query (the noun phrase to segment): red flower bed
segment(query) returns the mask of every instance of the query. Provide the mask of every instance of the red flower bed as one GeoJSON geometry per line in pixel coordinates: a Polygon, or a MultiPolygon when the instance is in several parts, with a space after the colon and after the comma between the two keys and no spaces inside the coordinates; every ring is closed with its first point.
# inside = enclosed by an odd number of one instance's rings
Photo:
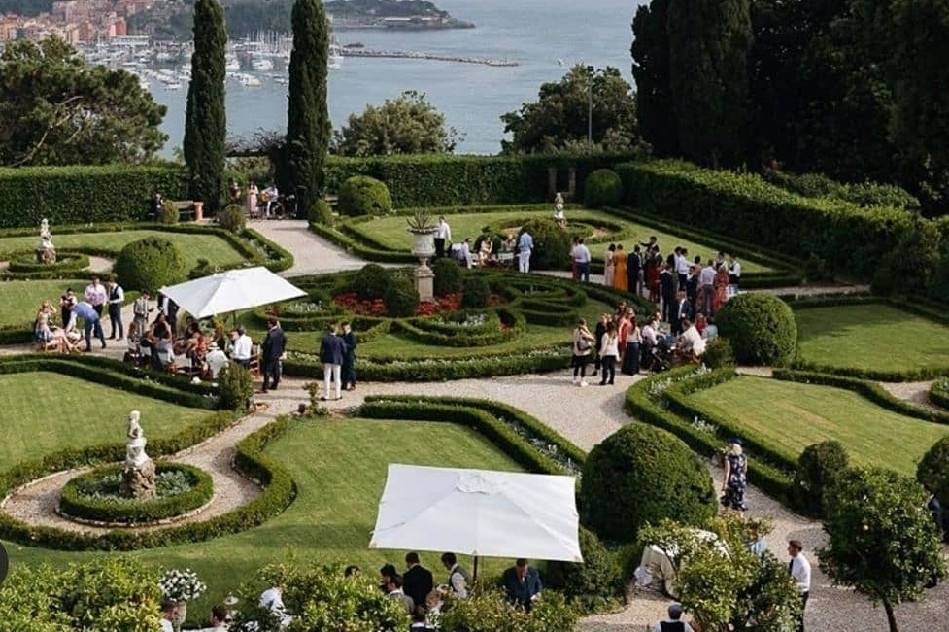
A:
{"type": "MultiPolygon", "coordinates": [[[[349,292],[339,294],[333,297],[333,302],[339,306],[360,315],[378,317],[386,317],[387,311],[385,303],[382,299],[360,300],[355,293],[349,292]]],[[[433,303],[420,303],[416,313],[417,316],[433,316],[439,314],[461,310],[461,294],[451,294],[444,297],[436,297],[433,303]]]]}

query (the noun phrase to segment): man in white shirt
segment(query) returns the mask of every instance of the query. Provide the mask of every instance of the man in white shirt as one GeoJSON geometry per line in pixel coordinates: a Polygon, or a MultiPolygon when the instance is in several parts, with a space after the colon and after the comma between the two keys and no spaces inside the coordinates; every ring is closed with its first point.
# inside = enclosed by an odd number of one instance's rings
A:
{"type": "Polygon", "coordinates": [[[265,217],[269,218],[271,214],[271,206],[279,199],[279,191],[275,184],[272,184],[263,191],[266,197],[265,210],[265,217]]]}
{"type": "Polygon", "coordinates": [[[245,367],[249,366],[251,358],[253,342],[251,338],[246,335],[245,331],[242,327],[231,332],[230,337],[231,341],[230,350],[230,356],[232,360],[245,367]]]}
{"type": "Polygon", "coordinates": [[[734,286],[736,292],[740,282],[741,272],[741,265],[736,256],[728,255],[729,269],[729,281],[730,285],[734,286]]]}
{"type": "Polygon", "coordinates": [[[526,231],[520,236],[518,243],[519,271],[524,274],[529,273],[530,267],[530,259],[534,244],[532,236],[526,231]]]}
{"type": "Polygon", "coordinates": [[[209,350],[205,360],[212,378],[212,379],[218,379],[221,369],[228,363],[228,359],[225,353],[221,350],[217,344],[212,342],[209,346],[209,350]]]}
{"type": "Polygon", "coordinates": [[[675,259],[675,269],[678,279],[678,285],[679,289],[683,289],[686,287],[691,266],[688,259],[688,248],[681,247],[677,249],[677,253],[675,259]]]}
{"type": "Polygon", "coordinates": [[[590,272],[591,254],[588,248],[584,243],[584,239],[580,238],[577,243],[572,252],[573,258],[576,265],[577,274],[580,281],[589,283],[590,279],[590,272]]]}
{"type": "Polygon", "coordinates": [[[711,312],[711,308],[714,302],[714,281],[716,273],[712,260],[708,260],[707,266],[703,268],[699,274],[698,289],[699,301],[695,311],[701,311],[707,314],[711,312]]]}
{"type": "Polygon", "coordinates": [[[804,628],[804,611],[808,600],[811,582],[811,567],[810,563],[803,554],[803,544],[798,540],[791,540],[788,544],[788,553],[790,557],[789,568],[789,572],[795,582],[797,588],[802,598],[802,605],[800,617],[798,621],[798,628],[799,632],[803,632],[804,628]]]}
{"type": "Polygon", "coordinates": [[[668,618],[656,624],[653,628],[653,632],[694,632],[694,630],[688,623],[681,620],[683,609],[681,605],[677,603],[673,603],[668,608],[668,618]]]}
{"type": "Polygon", "coordinates": [[[706,342],[702,337],[689,319],[685,318],[682,322],[683,333],[677,338],[677,353],[682,357],[689,360],[699,359],[705,350],[706,342]]]}
{"type": "Polygon", "coordinates": [[[90,304],[99,316],[102,316],[103,306],[107,303],[108,297],[108,293],[105,287],[97,276],[93,276],[89,285],[85,289],[84,294],[85,302],[90,304]]]}
{"type": "Polygon", "coordinates": [[[463,599],[468,597],[467,586],[470,577],[466,570],[458,564],[456,555],[451,552],[442,553],[441,560],[445,568],[449,570],[449,579],[448,584],[451,592],[456,598],[463,599]]]}
{"type": "Polygon", "coordinates": [[[451,242],[451,229],[444,216],[440,216],[438,225],[436,226],[434,238],[435,254],[436,258],[440,258],[445,256],[445,244],[451,242]]]}
{"type": "Polygon", "coordinates": [[[385,578],[384,588],[389,598],[402,604],[405,609],[406,613],[411,615],[415,609],[415,604],[413,598],[405,594],[402,588],[402,577],[396,574],[385,578]]]}
{"type": "Polygon", "coordinates": [[[465,239],[460,245],[457,256],[459,264],[463,265],[468,269],[472,269],[472,258],[469,239],[465,239]]]}
{"type": "Polygon", "coordinates": [[[293,618],[286,612],[286,607],[282,599],[282,588],[279,586],[273,586],[261,593],[259,600],[259,607],[269,610],[275,616],[281,621],[282,626],[287,626],[293,618]]]}
{"type": "Polygon", "coordinates": [[[174,621],[177,617],[178,605],[176,602],[165,599],[161,605],[161,611],[160,628],[161,632],[174,632],[174,621]]]}

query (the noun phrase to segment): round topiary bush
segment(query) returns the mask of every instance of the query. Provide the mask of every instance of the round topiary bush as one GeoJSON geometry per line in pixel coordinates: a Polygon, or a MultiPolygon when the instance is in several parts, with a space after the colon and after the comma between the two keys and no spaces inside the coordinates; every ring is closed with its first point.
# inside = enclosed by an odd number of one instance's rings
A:
{"type": "Polygon", "coordinates": [[[733,350],[729,342],[723,338],[717,337],[707,343],[704,354],[702,356],[702,363],[710,369],[717,369],[735,366],[735,359],[733,350]]]}
{"type": "Polygon", "coordinates": [[[233,233],[237,234],[243,231],[246,225],[246,217],[242,208],[236,204],[232,204],[227,206],[219,211],[216,218],[219,225],[223,228],[233,233]]]}
{"type": "Polygon", "coordinates": [[[807,446],[799,456],[791,493],[793,503],[798,510],[808,515],[815,516],[822,516],[825,493],[848,467],[848,456],[844,446],[835,440],[807,446]]]}
{"type": "Polygon", "coordinates": [[[584,183],[584,204],[589,207],[596,208],[607,206],[615,206],[623,200],[623,184],[619,175],[614,170],[602,169],[591,172],[584,183]]]}
{"type": "Polygon", "coordinates": [[[375,215],[389,213],[392,209],[392,203],[389,190],[385,183],[369,176],[352,176],[342,184],[338,193],[338,211],[344,215],[355,216],[371,214],[375,215]]]}
{"type": "Polygon", "coordinates": [[[584,613],[600,612],[617,603],[618,597],[622,595],[623,583],[622,570],[616,558],[610,553],[593,532],[581,526],[579,530],[579,541],[584,563],[550,562],[548,567],[552,585],[560,587],[569,601],[584,613]]]}
{"type": "Polygon", "coordinates": [[[392,317],[405,317],[415,315],[420,302],[419,294],[414,285],[413,281],[405,277],[399,276],[393,276],[388,286],[385,291],[384,298],[387,314],[392,317]]]}
{"type": "Polygon", "coordinates": [[[570,261],[570,253],[572,246],[570,234],[559,226],[552,219],[534,219],[525,223],[522,227],[518,238],[525,232],[530,234],[534,243],[534,248],[531,255],[531,269],[538,270],[557,270],[566,269],[570,261]]]}
{"type": "Polygon", "coordinates": [[[461,305],[465,308],[480,308],[487,307],[490,301],[491,293],[491,288],[487,279],[479,276],[470,276],[464,279],[462,290],[462,300],[461,305]]]}
{"type": "Polygon", "coordinates": [[[221,408],[228,410],[248,410],[253,399],[254,391],[253,375],[250,370],[235,362],[229,362],[219,375],[220,401],[221,408]]]}
{"type": "Polygon", "coordinates": [[[771,366],[778,366],[786,364],[792,360],[796,353],[797,333],[796,321],[792,310],[785,302],[771,295],[746,293],[732,298],[716,316],[720,334],[728,340],[732,347],[737,361],[743,364],[771,366]]]}
{"type": "Polygon", "coordinates": [[[633,423],[624,427],[593,448],[584,465],[579,497],[583,522],[602,538],[619,542],[632,542],[643,525],[669,518],[686,524],[699,525],[717,513],[718,500],[707,468],[686,444],[668,432],[640,423],[633,423]]]}
{"type": "Polygon", "coordinates": [[[317,199],[310,207],[307,217],[310,224],[332,225],[333,221],[333,215],[330,206],[323,199],[317,199]]]}
{"type": "Polygon", "coordinates": [[[949,505],[949,434],[935,443],[923,457],[917,468],[917,480],[938,498],[944,510],[943,519],[944,538],[949,539],[949,511],[944,511],[949,505]]]}
{"type": "Polygon", "coordinates": [[[441,297],[461,292],[462,288],[462,271],[457,262],[449,258],[441,258],[434,261],[432,266],[432,270],[434,274],[433,285],[433,290],[435,295],[441,297]]]}
{"type": "Polygon", "coordinates": [[[168,200],[163,202],[156,219],[159,223],[169,225],[175,224],[179,223],[180,217],[180,213],[176,205],[173,201],[168,200]]]}
{"type": "Polygon", "coordinates": [[[114,271],[122,285],[128,290],[148,291],[153,293],[163,286],[170,285],[183,281],[187,275],[184,259],[177,245],[167,239],[157,238],[148,238],[127,243],[120,252],[115,264],[114,271]]]}
{"type": "Polygon", "coordinates": [[[376,264],[368,264],[358,271],[349,284],[349,288],[362,300],[371,300],[382,298],[385,294],[392,281],[392,276],[387,270],[376,264]]]}

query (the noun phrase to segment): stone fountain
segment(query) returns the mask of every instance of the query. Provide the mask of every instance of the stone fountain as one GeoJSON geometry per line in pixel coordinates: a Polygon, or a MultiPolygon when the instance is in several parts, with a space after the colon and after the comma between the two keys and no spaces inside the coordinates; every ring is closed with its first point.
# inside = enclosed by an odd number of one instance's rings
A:
{"type": "Polygon", "coordinates": [[[154,498],[156,494],[155,479],[155,465],[151,458],[146,454],[145,448],[147,443],[140,422],[140,414],[139,410],[132,410],[128,418],[127,447],[120,489],[120,494],[124,497],[145,500],[154,498]]]}
{"type": "Polygon", "coordinates": [[[56,252],[52,240],[52,236],[48,219],[44,218],[41,222],[40,231],[40,242],[35,250],[37,262],[41,264],[52,265],[56,260],[56,252]]]}

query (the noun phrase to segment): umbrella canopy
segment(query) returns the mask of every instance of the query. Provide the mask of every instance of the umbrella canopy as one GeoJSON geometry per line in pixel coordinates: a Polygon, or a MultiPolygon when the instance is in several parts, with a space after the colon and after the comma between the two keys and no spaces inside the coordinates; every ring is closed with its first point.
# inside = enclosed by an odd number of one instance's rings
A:
{"type": "Polygon", "coordinates": [[[524,558],[583,562],[578,539],[579,520],[575,500],[575,478],[569,477],[389,464],[387,481],[370,547],[454,552],[479,556],[524,558]]]}
{"type": "Polygon", "coordinates": [[[232,270],[196,279],[172,286],[163,287],[160,291],[193,316],[199,318],[280,302],[304,296],[307,294],[284,279],[263,267],[255,267],[246,269],[232,270]]]}

